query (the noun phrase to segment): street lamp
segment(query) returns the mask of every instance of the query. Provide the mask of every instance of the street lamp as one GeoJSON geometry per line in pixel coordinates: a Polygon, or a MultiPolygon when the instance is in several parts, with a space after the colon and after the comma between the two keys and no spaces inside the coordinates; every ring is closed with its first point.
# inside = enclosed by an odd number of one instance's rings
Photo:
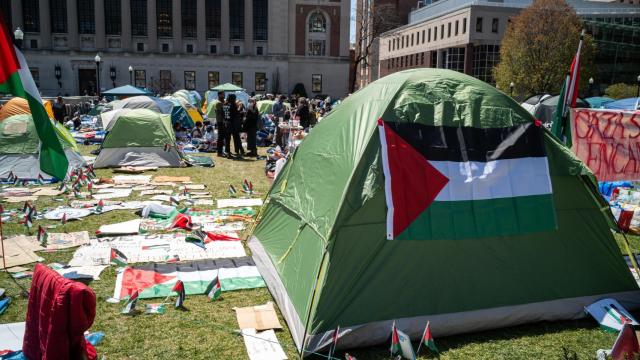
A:
{"type": "Polygon", "coordinates": [[[588,95],[591,96],[592,96],[592,92],[594,83],[594,81],[593,77],[590,77],[588,81],[589,86],[588,89],[588,95]]]}
{"type": "Polygon", "coordinates": [[[513,97],[513,91],[515,86],[514,82],[510,82],[509,86],[510,90],[510,96],[513,97]]]}
{"type": "Polygon", "coordinates": [[[112,65],[111,67],[110,65],[109,75],[110,73],[110,78],[112,81],[113,87],[115,88],[116,84],[115,86],[116,72],[116,68],[112,65]]]}
{"type": "Polygon", "coordinates": [[[130,85],[133,85],[133,74],[134,68],[130,65],[128,68],[128,69],[130,76],[130,85]]]}
{"type": "Polygon", "coordinates": [[[24,38],[24,33],[20,28],[18,26],[14,32],[15,44],[20,50],[22,47],[22,42],[24,38]]]}
{"type": "Polygon", "coordinates": [[[102,60],[99,54],[99,53],[95,56],[94,60],[96,64],[96,93],[98,98],[98,102],[100,99],[100,64],[102,60]]]}
{"type": "Polygon", "coordinates": [[[61,80],[62,75],[61,71],[61,67],[59,64],[54,66],[54,75],[57,80],[59,87],[60,89],[62,85],[61,80]]]}

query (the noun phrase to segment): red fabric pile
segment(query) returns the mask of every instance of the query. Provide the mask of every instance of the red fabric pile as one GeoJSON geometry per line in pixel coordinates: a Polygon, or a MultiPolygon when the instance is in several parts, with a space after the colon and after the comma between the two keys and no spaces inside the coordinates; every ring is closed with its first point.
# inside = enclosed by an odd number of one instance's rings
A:
{"type": "Polygon", "coordinates": [[[96,297],[93,291],[84,284],[64,278],[53,270],[42,264],[37,264],[35,268],[30,292],[27,312],[25,333],[23,343],[23,352],[26,358],[33,360],[44,359],[85,359],[94,360],[97,356],[95,349],[85,340],[84,332],[91,327],[95,317],[96,305],[96,297]]]}

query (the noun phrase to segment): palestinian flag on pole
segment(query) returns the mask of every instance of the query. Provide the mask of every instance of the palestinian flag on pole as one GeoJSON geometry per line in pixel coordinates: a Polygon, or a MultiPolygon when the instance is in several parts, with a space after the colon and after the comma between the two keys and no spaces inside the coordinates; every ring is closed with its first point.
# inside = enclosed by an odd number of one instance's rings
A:
{"type": "Polygon", "coordinates": [[[135,309],[136,304],[139,297],[139,295],[138,291],[134,291],[129,297],[126,301],[125,306],[121,312],[123,314],[131,314],[135,309]]]}
{"type": "Polygon", "coordinates": [[[119,266],[126,266],[128,262],[127,258],[122,252],[115,248],[111,248],[110,257],[110,262],[115,264],[119,266]]]}
{"type": "Polygon", "coordinates": [[[379,120],[378,125],[382,149],[382,160],[385,182],[385,193],[387,208],[387,240],[432,240],[498,237],[555,230],[556,222],[548,163],[543,143],[542,130],[533,123],[529,123],[499,128],[486,128],[443,126],[433,126],[417,123],[386,122],[379,120]]]}
{"type": "Polygon", "coordinates": [[[231,184],[229,184],[229,190],[228,188],[229,196],[233,198],[234,197],[237,195],[237,191],[233,185],[231,184]]]}
{"type": "Polygon", "coordinates": [[[208,237],[207,233],[203,231],[198,229],[193,231],[186,236],[185,241],[193,244],[201,248],[206,250],[205,241],[208,237]]]}
{"type": "Polygon", "coordinates": [[[138,290],[141,298],[163,298],[169,296],[177,280],[183,281],[186,295],[201,294],[207,294],[213,280],[218,276],[220,285],[222,291],[227,291],[260,287],[264,288],[265,284],[253,261],[250,257],[240,257],[242,258],[212,259],[181,263],[160,264],[154,263],[126,267],[117,277],[114,298],[122,299],[138,290]]]}
{"type": "Polygon", "coordinates": [[[207,296],[212,300],[217,300],[221,295],[222,291],[219,279],[220,278],[216,276],[214,280],[211,283],[207,291],[207,296]]]}
{"type": "Polygon", "coordinates": [[[400,356],[406,359],[415,360],[417,356],[414,354],[410,339],[406,334],[399,330],[397,328],[394,321],[392,328],[391,345],[390,351],[392,356],[400,356]]]}
{"type": "Polygon", "coordinates": [[[103,210],[104,205],[104,201],[101,199],[100,199],[97,204],[96,207],[96,212],[101,213],[103,210]]]}
{"type": "Polygon", "coordinates": [[[572,61],[570,69],[562,86],[554,114],[551,132],[570,148],[572,146],[571,131],[569,117],[569,109],[575,107],[578,95],[580,76],[580,59],[585,31],[583,30],[580,36],[577,52],[572,61]]]}
{"type": "Polygon", "coordinates": [[[340,326],[338,325],[336,329],[334,331],[332,338],[332,343],[330,347],[329,356],[330,360],[332,358],[336,348],[338,339],[339,337],[340,326]]]}
{"type": "Polygon", "coordinates": [[[437,354],[439,352],[435,344],[434,338],[432,337],[430,328],[430,324],[431,323],[427,322],[421,341],[416,352],[418,354],[420,349],[423,344],[429,349],[433,352],[437,354]]]}
{"type": "Polygon", "coordinates": [[[175,308],[181,308],[184,306],[184,302],[186,297],[186,294],[184,284],[182,280],[178,280],[172,289],[172,293],[173,292],[177,293],[177,296],[175,304],[175,308]]]}
{"type": "Polygon", "coordinates": [[[145,314],[164,314],[165,312],[165,308],[164,304],[147,304],[145,307],[145,314]]]}
{"type": "Polygon", "coordinates": [[[27,100],[41,145],[40,150],[40,170],[61,180],[65,178],[68,166],[68,162],[53,125],[46,112],[41,97],[33,79],[28,66],[22,53],[13,45],[7,25],[4,21],[4,18],[0,18],[0,92],[9,93],[27,100]]]}
{"type": "Polygon", "coordinates": [[[41,226],[38,227],[38,232],[37,239],[40,244],[42,247],[46,247],[47,245],[48,238],[48,234],[45,229],[41,226]]]}
{"type": "Polygon", "coordinates": [[[356,358],[348,353],[345,353],[345,360],[357,360],[356,358]]]}

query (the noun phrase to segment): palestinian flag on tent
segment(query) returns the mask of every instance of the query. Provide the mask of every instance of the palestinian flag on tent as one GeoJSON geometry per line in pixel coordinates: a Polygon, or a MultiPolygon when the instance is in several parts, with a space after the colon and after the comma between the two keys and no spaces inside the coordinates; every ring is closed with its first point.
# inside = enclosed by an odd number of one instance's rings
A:
{"type": "Polygon", "coordinates": [[[430,350],[435,353],[439,353],[439,352],[435,344],[435,342],[430,329],[430,324],[431,323],[427,322],[419,347],[418,348],[418,353],[422,345],[424,345],[430,350]]]}
{"type": "Polygon", "coordinates": [[[412,240],[459,239],[508,236],[555,230],[556,224],[549,168],[543,143],[542,130],[533,123],[497,128],[485,128],[442,126],[431,126],[418,123],[385,122],[379,119],[378,125],[381,143],[387,210],[387,239],[412,240]]]}
{"type": "Polygon", "coordinates": [[[114,298],[122,299],[138,290],[140,298],[166,297],[170,295],[173,288],[178,280],[183,281],[186,295],[201,294],[206,294],[211,282],[218,276],[222,291],[227,291],[260,287],[264,288],[265,284],[251,257],[239,257],[241,258],[212,259],[181,263],[160,264],[156,263],[146,264],[125,268],[117,277],[114,298]]]}
{"type": "Polygon", "coordinates": [[[13,44],[4,19],[0,17],[0,92],[13,94],[13,95],[27,100],[41,145],[40,152],[40,170],[61,180],[65,178],[68,167],[68,161],[54,129],[53,125],[46,112],[40,95],[23,55],[13,44]]]}

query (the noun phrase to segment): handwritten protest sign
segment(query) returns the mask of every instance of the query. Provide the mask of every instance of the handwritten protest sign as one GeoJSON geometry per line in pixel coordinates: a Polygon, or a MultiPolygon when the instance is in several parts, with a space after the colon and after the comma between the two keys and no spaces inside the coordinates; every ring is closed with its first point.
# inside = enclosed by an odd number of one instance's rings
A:
{"type": "Polygon", "coordinates": [[[572,150],[593,172],[599,181],[636,180],[640,180],[640,112],[633,112],[609,110],[583,109],[571,109],[572,150]]]}

